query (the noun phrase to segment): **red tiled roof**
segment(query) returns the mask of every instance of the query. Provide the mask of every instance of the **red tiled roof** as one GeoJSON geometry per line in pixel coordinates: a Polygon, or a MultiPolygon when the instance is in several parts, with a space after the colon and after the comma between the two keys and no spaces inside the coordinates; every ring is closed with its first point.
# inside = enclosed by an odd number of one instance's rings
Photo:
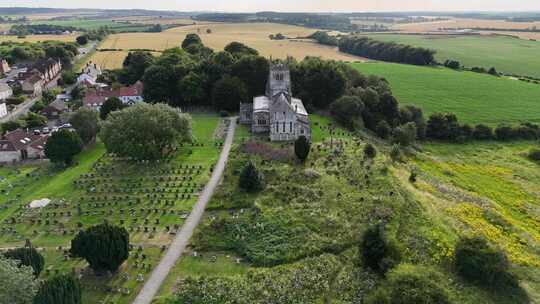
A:
{"type": "Polygon", "coordinates": [[[144,87],[142,82],[139,81],[137,82],[131,86],[127,87],[121,87],[119,90],[119,94],[117,94],[121,97],[127,97],[142,96],[143,91],[143,87],[144,87]]]}
{"type": "Polygon", "coordinates": [[[15,147],[10,141],[6,140],[0,140],[0,152],[17,151],[17,150],[15,147]]]}
{"type": "Polygon", "coordinates": [[[16,150],[21,150],[37,141],[41,141],[43,137],[49,137],[47,136],[36,135],[32,132],[27,132],[22,129],[18,129],[8,133],[4,135],[6,141],[10,142],[16,150]]]}

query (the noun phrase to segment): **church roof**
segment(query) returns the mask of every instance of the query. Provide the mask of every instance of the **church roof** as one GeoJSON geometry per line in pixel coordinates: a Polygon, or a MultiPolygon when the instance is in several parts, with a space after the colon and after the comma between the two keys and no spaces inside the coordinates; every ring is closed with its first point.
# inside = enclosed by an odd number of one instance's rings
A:
{"type": "Polygon", "coordinates": [[[269,106],[270,100],[265,96],[257,96],[259,97],[255,97],[253,101],[253,112],[269,111],[269,106]]]}
{"type": "Polygon", "coordinates": [[[296,98],[292,98],[291,101],[292,108],[295,109],[297,114],[303,115],[307,116],[308,114],[303,104],[302,100],[296,98]]]}

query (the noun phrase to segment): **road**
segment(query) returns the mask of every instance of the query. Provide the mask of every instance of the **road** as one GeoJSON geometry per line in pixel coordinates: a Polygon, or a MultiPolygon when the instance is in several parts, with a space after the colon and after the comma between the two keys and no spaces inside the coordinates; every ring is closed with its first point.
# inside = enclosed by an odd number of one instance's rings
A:
{"type": "Polygon", "coordinates": [[[218,161],[215,167],[211,177],[198,199],[189,216],[179,232],[174,239],[167,252],[155,269],[135,299],[133,304],[150,304],[163,282],[167,277],[169,273],[183,253],[195,229],[199,223],[204,213],[207,203],[211,198],[222,177],[233,141],[236,125],[237,118],[235,117],[230,119],[230,123],[229,128],[225,142],[218,161]]]}
{"type": "Polygon", "coordinates": [[[34,98],[27,100],[21,104],[16,107],[15,110],[8,112],[8,114],[0,119],[0,123],[4,123],[8,121],[13,120],[17,118],[22,115],[26,114],[29,110],[36,102],[41,97],[34,97],[34,98]]]}

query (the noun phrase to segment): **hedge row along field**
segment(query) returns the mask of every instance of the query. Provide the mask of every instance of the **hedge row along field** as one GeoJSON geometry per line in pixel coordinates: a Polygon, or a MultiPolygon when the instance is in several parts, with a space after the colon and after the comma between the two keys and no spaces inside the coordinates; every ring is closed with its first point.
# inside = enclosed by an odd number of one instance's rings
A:
{"type": "Polygon", "coordinates": [[[386,78],[389,82],[393,92],[399,99],[401,104],[413,104],[423,108],[425,117],[434,112],[452,112],[456,114],[461,122],[472,123],[484,123],[493,125],[503,122],[515,123],[522,121],[540,122],[540,108],[537,104],[540,100],[540,85],[518,81],[504,77],[497,78],[489,75],[470,72],[463,72],[437,67],[421,67],[408,65],[385,63],[356,63],[352,65],[365,75],[373,74],[386,78]]]}

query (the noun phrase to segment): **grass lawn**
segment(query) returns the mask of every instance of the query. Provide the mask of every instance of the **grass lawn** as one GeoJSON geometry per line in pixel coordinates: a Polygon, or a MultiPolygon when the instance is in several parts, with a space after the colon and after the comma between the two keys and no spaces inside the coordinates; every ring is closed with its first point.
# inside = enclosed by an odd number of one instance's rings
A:
{"type": "Polygon", "coordinates": [[[496,124],[502,122],[510,122],[529,121],[540,122],[540,85],[527,83],[503,77],[499,78],[488,75],[469,72],[461,72],[443,68],[427,67],[386,63],[356,63],[352,65],[364,74],[375,74],[386,78],[389,82],[394,93],[402,104],[414,104],[421,107],[428,115],[433,112],[454,112],[462,122],[496,124]]]}
{"type": "Polygon", "coordinates": [[[531,41],[508,37],[466,36],[446,36],[383,34],[370,35],[369,36],[378,40],[387,41],[393,41],[405,44],[433,49],[437,51],[436,58],[439,62],[443,62],[448,59],[452,59],[457,60],[467,67],[473,67],[475,66],[487,68],[494,67],[500,72],[515,74],[523,76],[532,76],[540,79],[540,61],[538,57],[540,53],[540,42],[535,41],[531,41]]]}

